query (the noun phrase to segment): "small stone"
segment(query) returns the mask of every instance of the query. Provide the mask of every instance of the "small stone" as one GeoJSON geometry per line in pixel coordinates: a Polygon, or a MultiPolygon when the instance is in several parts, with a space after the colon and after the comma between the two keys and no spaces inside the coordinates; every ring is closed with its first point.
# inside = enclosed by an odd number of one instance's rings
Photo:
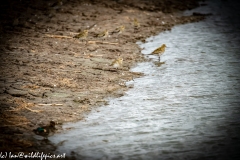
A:
{"type": "Polygon", "coordinates": [[[5,91],[7,92],[6,93],[10,94],[10,95],[18,97],[27,95],[29,93],[26,91],[14,89],[10,89],[5,91]]]}

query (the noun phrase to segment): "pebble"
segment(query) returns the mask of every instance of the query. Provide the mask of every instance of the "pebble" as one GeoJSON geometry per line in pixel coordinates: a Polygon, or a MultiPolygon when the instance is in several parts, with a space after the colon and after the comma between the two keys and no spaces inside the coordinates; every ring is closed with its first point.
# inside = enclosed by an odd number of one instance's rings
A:
{"type": "Polygon", "coordinates": [[[8,89],[10,90],[6,90],[6,93],[10,94],[10,95],[18,97],[27,95],[28,93],[29,92],[15,89],[8,89]]]}

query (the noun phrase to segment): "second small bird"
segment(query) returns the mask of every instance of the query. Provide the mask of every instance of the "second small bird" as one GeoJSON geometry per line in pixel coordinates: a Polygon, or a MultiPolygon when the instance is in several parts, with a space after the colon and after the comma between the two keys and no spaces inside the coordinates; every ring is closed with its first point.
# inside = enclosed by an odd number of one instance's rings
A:
{"type": "Polygon", "coordinates": [[[105,31],[97,35],[98,38],[106,38],[108,35],[108,30],[105,30],[105,31]]]}
{"type": "Polygon", "coordinates": [[[125,26],[123,25],[115,29],[112,33],[112,34],[115,33],[120,34],[125,30],[125,26]]]}
{"type": "Polygon", "coordinates": [[[112,66],[116,69],[122,66],[123,60],[123,58],[119,58],[115,60],[114,60],[110,66],[112,66]]]}
{"type": "Polygon", "coordinates": [[[85,30],[81,32],[73,37],[73,38],[82,39],[86,39],[86,38],[88,35],[88,30],[85,30]]]}

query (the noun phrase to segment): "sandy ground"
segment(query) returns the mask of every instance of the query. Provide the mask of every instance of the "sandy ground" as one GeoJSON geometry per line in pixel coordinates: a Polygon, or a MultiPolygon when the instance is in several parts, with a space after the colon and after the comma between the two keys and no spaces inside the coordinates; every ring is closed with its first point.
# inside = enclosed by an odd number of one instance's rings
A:
{"type": "Polygon", "coordinates": [[[197,7],[199,4],[192,0],[157,0],[148,1],[140,0],[84,0],[46,1],[48,0],[39,1],[15,0],[1,3],[0,50],[1,55],[0,68],[0,151],[18,152],[21,151],[27,152],[38,151],[54,151],[55,146],[48,142],[34,139],[32,129],[44,124],[48,124],[51,119],[58,122],[57,128],[61,131],[61,124],[66,122],[82,120],[86,114],[93,109],[97,110],[97,106],[107,104],[106,97],[118,97],[123,95],[125,91],[129,89],[125,84],[126,81],[130,81],[143,74],[130,72],[129,68],[133,66],[138,62],[145,61],[140,49],[136,43],[138,41],[144,41],[148,37],[169,29],[170,31],[173,26],[190,22],[198,21],[204,18],[201,14],[196,14],[186,17],[182,16],[180,11],[197,7]],[[111,62],[118,57],[123,57],[123,67],[116,69],[110,66],[111,62]],[[72,38],[85,29],[90,30],[86,39],[80,40],[72,38]],[[115,29],[121,25],[125,25],[125,30],[120,34],[112,33],[115,29]],[[105,30],[109,30],[109,36],[104,38],[99,38],[95,36],[105,30]],[[138,28],[134,27],[134,18],[141,24],[138,28]]]}

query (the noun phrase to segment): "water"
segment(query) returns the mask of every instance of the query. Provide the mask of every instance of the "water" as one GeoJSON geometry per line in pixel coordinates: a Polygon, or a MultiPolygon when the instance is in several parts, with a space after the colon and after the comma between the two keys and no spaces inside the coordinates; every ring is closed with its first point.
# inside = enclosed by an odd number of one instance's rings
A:
{"type": "MultiPolygon", "coordinates": [[[[208,5],[195,10],[204,13],[214,13],[212,16],[201,22],[188,24],[175,27],[171,31],[162,33],[157,36],[148,38],[146,44],[139,44],[143,49],[142,53],[147,55],[157,47],[164,43],[168,46],[165,53],[161,58],[161,61],[166,63],[156,66],[158,58],[155,56],[148,56],[152,61],[141,63],[136,67],[132,71],[143,72],[145,76],[128,83],[128,85],[134,84],[134,88],[128,91],[125,96],[115,99],[111,99],[109,105],[99,108],[100,112],[94,111],[83,121],[76,123],[70,123],[63,126],[63,128],[75,128],[49,138],[54,143],[64,142],[58,148],[58,152],[70,154],[73,150],[77,159],[161,159],[235,159],[240,158],[240,117],[240,76],[239,72],[240,68],[240,23],[238,10],[240,6],[232,1],[210,1],[208,5]]],[[[186,15],[191,12],[185,12],[186,15]]]]}

